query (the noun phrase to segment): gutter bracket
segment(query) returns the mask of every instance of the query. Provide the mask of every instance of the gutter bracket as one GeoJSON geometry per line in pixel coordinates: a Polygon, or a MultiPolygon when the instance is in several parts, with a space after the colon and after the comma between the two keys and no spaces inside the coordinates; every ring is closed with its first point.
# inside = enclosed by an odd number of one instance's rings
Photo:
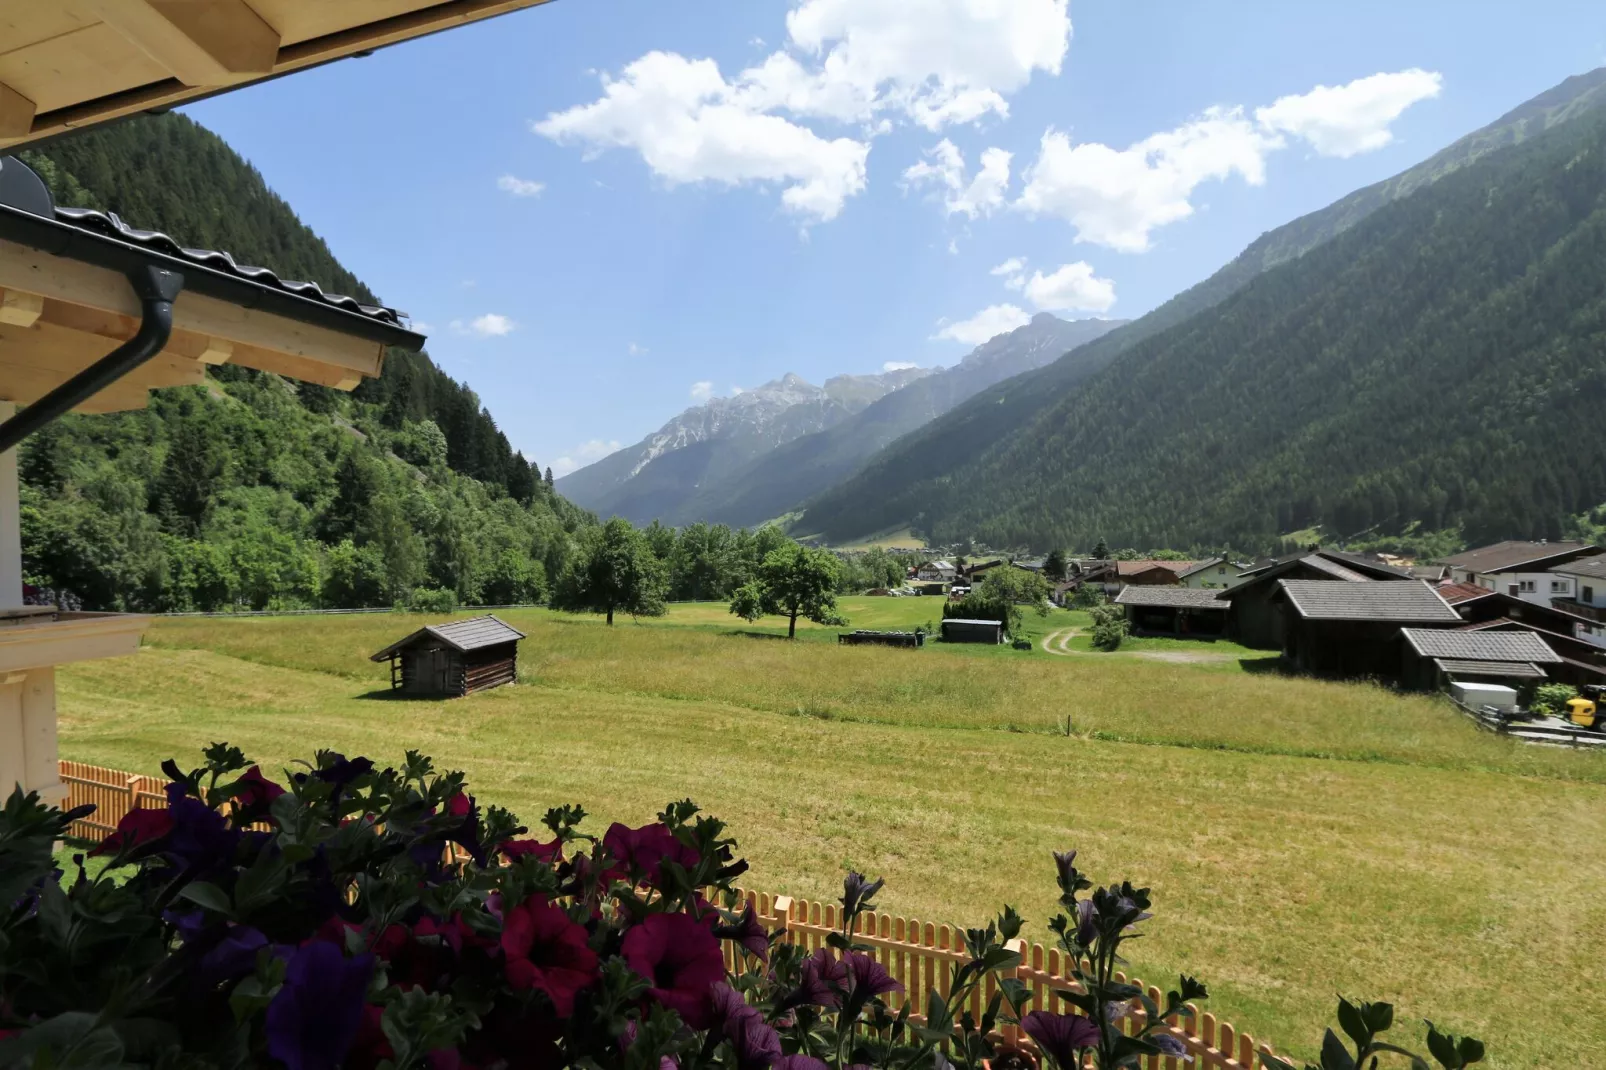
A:
{"type": "Polygon", "coordinates": [[[134,336],[92,365],[78,373],[0,424],[0,454],[12,449],[25,438],[137,369],[158,354],[168,343],[172,331],[173,304],[184,288],[183,273],[146,264],[130,272],[127,277],[142,308],[142,320],[134,336]]]}

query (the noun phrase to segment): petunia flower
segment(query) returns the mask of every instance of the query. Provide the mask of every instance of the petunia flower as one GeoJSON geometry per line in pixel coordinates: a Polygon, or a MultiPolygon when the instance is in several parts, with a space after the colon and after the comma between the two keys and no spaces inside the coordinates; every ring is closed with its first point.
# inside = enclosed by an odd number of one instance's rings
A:
{"type": "Polygon", "coordinates": [[[1041,1050],[1051,1057],[1062,1070],[1074,1070],[1081,1065],[1078,1061],[1079,1053],[1098,1044],[1101,1034],[1098,1026],[1090,1018],[1073,1014],[1060,1014],[1038,1009],[1026,1015],[1021,1021],[1022,1028],[1041,1050]]]}
{"type": "Polygon", "coordinates": [[[566,1018],[572,1014],[576,995],[598,978],[597,955],[587,946],[588,932],[542,896],[535,896],[504,914],[501,946],[505,956],[504,971],[509,984],[519,990],[540,990],[550,998],[559,1015],[566,1018]]]}
{"type": "Polygon", "coordinates": [[[750,953],[762,961],[767,961],[768,955],[770,934],[768,929],[758,921],[753,905],[749,902],[736,922],[728,925],[717,925],[713,930],[716,937],[731,940],[739,944],[750,953]]]}
{"type": "Polygon", "coordinates": [[[1162,1031],[1151,1034],[1144,1038],[1167,1055],[1176,1058],[1185,1058],[1188,1054],[1188,1049],[1180,1039],[1171,1033],[1162,1031]]]}
{"type": "Polygon", "coordinates": [[[802,962],[799,985],[782,1000],[781,1008],[786,1009],[807,1005],[831,1008],[839,1005],[841,992],[845,989],[849,971],[848,965],[839,959],[827,948],[821,947],[802,962]]]}
{"type": "Polygon", "coordinates": [[[201,959],[198,966],[198,975],[201,982],[209,986],[232,981],[254,971],[258,950],[268,945],[267,939],[258,929],[243,925],[229,925],[222,937],[201,959]]]}
{"type": "Polygon", "coordinates": [[[893,978],[883,965],[868,954],[856,952],[848,957],[850,976],[850,993],[861,1002],[872,997],[904,989],[902,983],[893,978]]]}
{"type": "Polygon", "coordinates": [[[873,882],[869,881],[861,874],[851,870],[844,881],[844,893],[840,901],[846,913],[851,915],[856,913],[868,905],[868,901],[884,886],[884,879],[879,879],[873,882]]]}
{"type": "Polygon", "coordinates": [[[372,772],[375,764],[365,756],[347,760],[343,755],[334,754],[330,764],[314,772],[313,776],[333,785],[339,790],[348,787],[358,779],[372,772]]]}
{"type": "Polygon", "coordinates": [[[721,982],[710,987],[709,1000],[711,1009],[710,1030],[718,1029],[732,1045],[738,1070],[767,1070],[781,1055],[779,1036],[757,1009],[747,1004],[743,996],[727,983],[721,982]]]}
{"type": "Polygon", "coordinates": [[[116,829],[90,852],[90,856],[115,855],[126,848],[131,849],[152,844],[166,836],[172,831],[174,820],[170,811],[146,809],[131,809],[119,822],[116,829]]]}
{"type": "Polygon", "coordinates": [[[604,874],[604,885],[615,879],[640,879],[661,886],[664,882],[663,862],[673,861],[689,871],[698,865],[700,857],[695,849],[680,842],[669,828],[659,822],[633,829],[616,822],[610,826],[603,838],[603,847],[616,864],[604,874]]]}
{"type": "Polygon", "coordinates": [[[1081,899],[1076,904],[1077,921],[1076,940],[1079,945],[1085,948],[1091,946],[1097,935],[1097,912],[1093,902],[1089,899],[1081,899]]]}
{"type": "Polygon", "coordinates": [[[313,940],[291,953],[282,987],[266,1009],[265,1026],[269,1054],[284,1063],[288,1070],[331,1070],[341,1065],[362,1023],[365,992],[373,971],[374,957],[369,953],[348,960],[334,944],[313,940]]]}
{"type": "Polygon", "coordinates": [[[236,782],[236,791],[233,797],[236,809],[234,814],[237,825],[248,825],[267,817],[273,801],[285,793],[285,789],[262,774],[259,766],[253,764],[236,782]]]}
{"type": "Polygon", "coordinates": [[[1057,881],[1062,890],[1068,893],[1074,893],[1076,880],[1079,875],[1074,864],[1078,852],[1074,850],[1067,852],[1052,852],[1057,870],[1057,881]]]}
{"type": "MultiPolygon", "coordinates": [[[[772,1064],[771,1070],[830,1070],[828,1064],[821,1060],[806,1055],[794,1054],[782,1057],[772,1064]]],[[[861,1064],[857,1064],[865,1070],[871,1070],[861,1064]]],[[[850,1066],[847,1070],[855,1070],[855,1066],[850,1066]]]]}
{"type": "Polygon", "coordinates": [[[188,795],[186,785],[172,782],[166,789],[171,820],[171,830],[163,847],[163,853],[190,867],[197,869],[227,865],[232,862],[234,850],[240,839],[240,832],[230,828],[224,816],[199,800],[188,795]]]}
{"type": "Polygon", "coordinates": [[[621,947],[621,953],[630,969],[650,982],[648,998],[678,1013],[689,1027],[699,1030],[708,1029],[712,1018],[710,988],[725,979],[725,967],[718,942],[708,928],[686,914],[652,914],[626,932],[621,947]]]}
{"type": "Polygon", "coordinates": [[[524,858],[534,858],[544,862],[555,863],[562,861],[562,841],[555,838],[549,842],[542,842],[534,838],[507,840],[500,845],[499,849],[512,863],[524,858]]]}

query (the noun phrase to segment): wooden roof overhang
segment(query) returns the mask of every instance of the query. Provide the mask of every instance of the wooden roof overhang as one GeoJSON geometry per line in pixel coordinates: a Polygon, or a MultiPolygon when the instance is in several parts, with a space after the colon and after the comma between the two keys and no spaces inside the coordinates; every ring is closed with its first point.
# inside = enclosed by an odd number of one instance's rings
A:
{"type": "Polygon", "coordinates": [[[69,132],[146,111],[169,108],[235,88],[536,5],[546,0],[0,0],[0,150],[15,149],[69,132]]]}
{"type": "Polygon", "coordinates": [[[157,354],[71,406],[77,411],[104,412],[144,407],[149,389],[204,383],[205,366],[230,362],[344,390],[380,373],[387,344],[418,351],[425,338],[405,328],[391,310],[366,307],[297,283],[306,293],[288,289],[267,271],[250,276],[247,269],[223,270],[209,264],[234,264],[220,254],[179,249],[161,236],[134,231],[99,233],[46,214],[46,201],[29,211],[0,201],[0,400],[28,406],[91,368],[139,332],[145,309],[130,280],[140,270],[166,271],[182,277],[182,287],[172,305],[171,332],[157,354]]]}

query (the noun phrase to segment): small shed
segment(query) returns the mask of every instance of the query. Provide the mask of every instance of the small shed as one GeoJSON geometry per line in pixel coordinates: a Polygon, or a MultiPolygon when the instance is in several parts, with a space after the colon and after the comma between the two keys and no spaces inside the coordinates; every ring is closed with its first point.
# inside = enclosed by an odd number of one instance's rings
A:
{"type": "Polygon", "coordinates": [[[373,662],[390,661],[392,689],[414,694],[461,696],[513,682],[516,677],[517,642],[526,636],[492,614],[439,625],[426,626],[371,656],[373,662]]]}
{"type": "Polygon", "coordinates": [[[1434,689],[1447,680],[1476,680],[1487,683],[1499,681],[1521,684],[1543,681],[1548,676],[1543,666],[1560,664],[1562,660],[1539,635],[1531,632],[1472,631],[1405,628],[1400,633],[1404,644],[1401,680],[1407,686],[1434,689]]]}
{"type": "Polygon", "coordinates": [[[1179,586],[1133,586],[1123,588],[1114,601],[1125,608],[1133,634],[1188,637],[1212,639],[1220,637],[1224,632],[1229,603],[1217,597],[1219,591],[1179,586]]]}
{"type": "Polygon", "coordinates": [[[994,620],[950,618],[942,621],[940,627],[941,639],[946,642],[979,643],[998,645],[1004,643],[1004,626],[1001,622],[994,620]]]}

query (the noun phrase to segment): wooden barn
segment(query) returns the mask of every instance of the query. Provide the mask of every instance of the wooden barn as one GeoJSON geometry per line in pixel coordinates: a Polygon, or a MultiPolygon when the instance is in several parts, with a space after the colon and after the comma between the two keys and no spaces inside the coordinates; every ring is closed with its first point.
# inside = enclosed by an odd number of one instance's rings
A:
{"type": "Polygon", "coordinates": [[[446,624],[426,626],[371,656],[371,661],[390,661],[392,688],[411,694],[460,696],[514,682],[516,675],[517,642],[526,636],[491,614],[446,624]]]}

